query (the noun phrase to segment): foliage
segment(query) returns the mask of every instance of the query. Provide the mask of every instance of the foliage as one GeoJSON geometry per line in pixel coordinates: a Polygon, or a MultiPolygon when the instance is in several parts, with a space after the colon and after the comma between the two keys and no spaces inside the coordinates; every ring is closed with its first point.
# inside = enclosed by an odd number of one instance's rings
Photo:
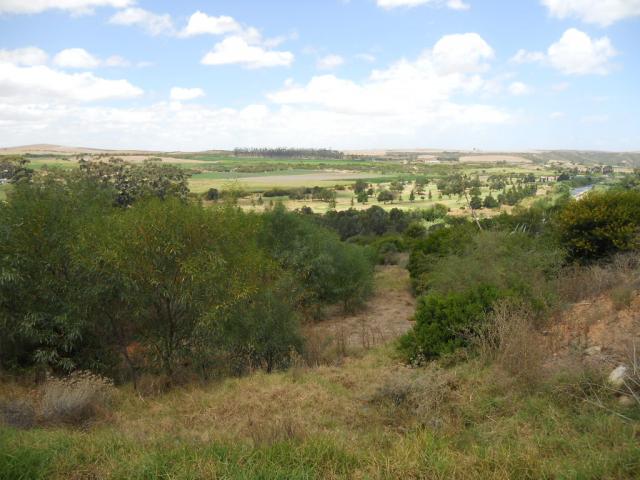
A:
{"type": "Polygon", "coordinates": [[[77,313],[75,300],[77,291],[83,287],[73,256],[74,243],[79,232],[97,216],[104,215],[110,207],[112,192],[81,180],[76,175],[58,178],[48,175],[31,183],[19,183],[11,193],[8,202],[0,205],[0,332],[0,363],[4,369],[36,364],[70,371],[75,365],[74,359],[81,357],[80,344],[91,345],[92,333],[77,313]]]}
{"type": "Polygon", "coordinates": [[[396,198],[395,197],[394,193],[388,190],[383,190],[378,194],[377,199],[378,202],[384,202],[382,203],[392,202],[396,198]]]}
{"type": "Polygon", "coordinates": [[[218,189],[214,188],[209,188],[205,194],[205,196],[206,200],[211,201],[215,201],[219,200],[220,196],[220,193],[218,189]]]}
{"type": "Polygon", "coordinates": [[[623,191],[591,192],[582,198],[567,205],[557,218],[557,226],[562,242],[566,247],[571,258],[577,260],[593,260],[609,256],[617,252],[636,250],[640,245],[638,241],[638,229],[640,225],[640,191],[623,191]]]}
{"type": "Polygon", "coordinates": [[[297,276],[306,290],[302,303],[308,304],[316,302],[327,303],[341,302],[345,308],[351,308],[365,298],[370,291],[372,279],[372,265],[371,258],[362,247],[342,243],[336,235],[318,226],[312,219],[302,215],[287,212],[282,204],[277,204],[273,210],[263,215],[263,231],[261,235],[261,243],[280,265],[297,276]]]}
{"type": "Polygon", "coordinates": [[[99,161],[89,161],[81,160],[78,166],[84,176],[92,181],[98,182],[111,187],[115,190],[115,204],[121,206],[129,206],[139,199],[146,197],[156,197],[163,199],[173,196],[186,200],[188,192],[187,180],[188,176],[185,170],[176,166],[164,164],[156,161],[146,161],[141,164],[128,163],[116,158],[111,158],[107,162],[99,161]]]}
{"type": "Polygon", "coordinates": [[[260,286],[274,275],[266,258],[260,252],[255,241],[256,222],[236,210],[226,207],[209,210],[174,199],[163,201],[155,199],[142,203],[135,208],[103,217],[81,235],[83,266],[88,273],[94,300],[96,316],[105,309],[118,325],[128,318],[135,323],[136,338],[150,349],[164,373],[170,378],[179,362],[185,362],[217,340],[209,336],[213,326],[224,319],[236,308],[251,299],[260,286]],[[109,280],[108,284],[100,283],[100,278],[109,280]],[[105,288],[111,291],[105,296],[105,288]]]}
{"type": "Polygon", "coordinates": [[[491,309],[494,302],[501,297],[499,290],[491,286],[480,286],[461,293],[450,293],[446,294],[434,293],[419,298],[415,318],[416,324],[412,330],[400,338],[399,347],[409,362],[414,363],[432,359],[441,355],[452,353],[457,349],[467,345],[469,341],[469,333],[480,324],[491,309]]]}
{"type": "Polygon", "coordinates": [[[0,180],[5,180],[14,183],[24,180],[30,180],[34,173],[32,169],[28,168],[30,161],[24,157],[16,156],[4,156],[0,158],[0,180]]]}

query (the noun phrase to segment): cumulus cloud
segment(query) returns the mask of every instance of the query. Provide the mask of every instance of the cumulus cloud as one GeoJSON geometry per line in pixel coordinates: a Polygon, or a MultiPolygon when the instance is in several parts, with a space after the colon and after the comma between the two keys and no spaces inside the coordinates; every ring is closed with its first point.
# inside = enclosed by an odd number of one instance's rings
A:
{"type": "Polygon", "coordinates": [[[54,56],[53,61],[54,65],[62,68],[73,69],[91,69],[99,67],[127,67],[131,65],[129,61],[118,55],[114,55],[110,56],[104,60],[94,55],[82,48],[69,48],[61,51],[54,56]]]}
{"type": "Polygon", "coordinates": [[[543,52],[530,52],[524,49],[520,49],[510,60],[510,62],[517,64],[533,63],[545,61],[546,57],[543,52]]]}
{"type": "Polygon", "coordinates": [[[242,27],[235,19],[229,16],[210,16],[200,11],[196,11],[190,17],[186,26],[180,35],[186,37],[205,34],[218,35],[241,31],[242,27]]]}
{"type": "Polygon", "coordinates": [[[34,14],[43,12],[50,9],[55,9],[69,11],[75,14],[83,14],[92,13],[95,8],[102,7],[125,8],[135,3],[135,0],[0,0],[0,13],[27,14],[34,14]]]}
{"type": "Polygon", "coordinates": [[[440,121],[452,123],[498,123],[508,121],[509,115],[491,106],[473,104],[469,105],[453,103],[452,96],[476,92],[483,88],[485,82],[477,73],[488,68],[484,61],[492,56],[492,49],[476,34],[443,37],[432,49],[426,51],[414,61],[402,60],[383,70],[374,70],[365,82],[357,82],[332,75],[314,76],[306,85],[286,84],[284,88],[269,95],[270,99],[277,104],[304,106],[308,108],[319,108],[337,115],[360,116],[364,119],[368,116],[396,117],[397,126],[403,125],[406,129],[413,121],[418,126],[440,121]],[[446,46],[456,46],[444,55],[443,51],[446,46]]]}
{"type": "Polygon", "coordinates": [[[204,56],[201,60],[201,64],[214,66],[223,65],[238,64],[250,69],[254,69],[267,67],[290,66],[294,60],[294,56],[291,52],[285,51],[272,50],[265,46],[257,44],[252,44],[243,37],[238,35],[234,35],[226,38],[215,45],[213,49],[204,56]]]}
{"type": "Polygon", "coordinates": [[[171,100],[178,101],[186,101],[195,99],[201,97],[205,95],[204,91],[200,88],[189,88],[173,87],[170,92],[170,96],[171,100]]]}
{"type": "Polygon", "coordinates": [[[41,49],[36,47],[25,47],[12,50],[4,49],[0,49],[0,61],[17,65],[24,65],[28,66],[41,65],[47,63],[48,59],[47,53],[41,49]]]}
{"type": "Polygon", "coordinates": [[[546,6],[552,16],[563,19],[566,18],[578,18],[587,23],[590,23],[605,27],[623,19],[636,16],[640,16],[640,0],[542,0],[542,4],[546,6]]]}
{"type": "Polygon", "coordinates": [[[386,9],[390,9],[402,7],[414,7],[427,4],[444,5],[455,10],[466,10],[471,7],[462,0],[386,0],[377,0],[377,5],[382,8],[386,9]]]}
{"type": "Polygon", "coordinates": [[[435,45],[432,52],[433,61],[443,72],[463,72],[468,73],[482,71],[488,68],[488,64],[484,62],[494,58],[494,52],[491,46],[477,33],[445,35],[435,45]]]}
{"type": "Polygon", "coordinates": [[[0,101],[7,103],[27,103],[35,101],[43,101],[49,103],[80,102],[89,102],[118,99],[125,99],[137,97],[143,94],[142,90],[125,80],[112,80],[99,77],[87,72],[70,74],[52,69],[46,66],[37,66],[23,67],[9,63],[0,63],[0,101]]]}
{"type": "Polygon", "coordinates": [[[363,81],[355,81],[332,75],[315,76],[305,83],[297,84],[290,80],[267,96],[263,102],[239,108],[215,108],[181,100],[186,98],[197,99],[198,89],[176,87],[167,101],[149,105],[122,107],[98,105],[89,102],[140,95],[141,91],[127,82],[101,79],[91,74],[68,74],[41,67],[2,69],[0,75],[0,144],[45,142],[92,145],[121,148],[186,149],[192,150],[219,147],[296,144],[357,148],[450,142],[459,144],[486,140],[486,129],[512,122],[512,115],[503,109],[473,100],[471,95],[482,92],[488,82],[483,78],[492,56],[483,41],[467,36],[466,48],[454,49],[461,58],[449,54],[444,62],[438,51],[449,41],[445,38],[416,58],[399,60],[383,69],[373,70],[363,81]]]}
{"type": "Polygon", "coordinates": [[[592,39],[585,33],[573,28],[566,31],[559,41],[550,46],[547,53],[549,61],[553,67],[565,74],[570,75],[599,74],[604,75],[609,73],[611,66],[609,62],[617,53],[608,37],[604,37],[597,39],[592,39]]]}
{"type": "Polygon", "coordinates": [[[53,59],[53,63],[57,66],[65,68],[91,69],[97,67],[100,63],[99,59],[98,59],[83,48],[70,48],[60,51],[53,59]]]}
{"type": "Polygon", "coordinates": [[[344,64],[346,62],[342,56],[334,54],[330,54],[320,58],[317,62],[317,68],[325,70],[331,70],[336,68],[344,64]]]}
{"type": "Polygon", "coordinates": [[[149,34],[154,36],[163,34],[170,35],[175,35],[176,31],[170,14],[157,14],[141,8],[135,7],[131,7],[120,11],[115,14],[109,19],[109,23],[117,25],[128,26],[138,26],[145,30],[149,34]]]}
{"type": "Polygon", "coordinates": [[[618,54],[607,36],[593,39],[588,35],[574,27],[565,31],[561,38],[547,49],[547,53],[539,52],[530,52],[522,49],[510,60],[515,63],[547,63],[565,75],[581,75],[594,74],[605,75],[609,73],[612,67],[610,60],[618,54]]]}

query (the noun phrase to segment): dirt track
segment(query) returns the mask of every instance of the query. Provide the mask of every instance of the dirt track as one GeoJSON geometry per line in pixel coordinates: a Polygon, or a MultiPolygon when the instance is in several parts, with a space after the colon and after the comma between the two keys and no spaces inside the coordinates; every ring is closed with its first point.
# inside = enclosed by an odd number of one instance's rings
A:
{"type": "Polygon", "coordinates": [[[375,292],[368,302],[365,308],[352,315],[346,315],[338,313],[312,327],[313,332],[325,338],[331,337],[335,339],[339,338],[349,350],[365,349],[385,343],[398,337],[410,329],[413,325],[412,317],[415,311],[415,299],[411,293],[409,274],[407,270],[399,265],[377,266],[375,276],[375,292]]]}

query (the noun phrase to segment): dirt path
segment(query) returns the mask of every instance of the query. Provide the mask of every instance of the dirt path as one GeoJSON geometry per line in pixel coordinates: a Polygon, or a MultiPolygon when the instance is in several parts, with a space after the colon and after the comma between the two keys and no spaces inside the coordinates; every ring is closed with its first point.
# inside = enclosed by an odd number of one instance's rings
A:
{"type": "Polygon", "coordinates": [[[331,338],[342,347],[350,351],[369,348],[391,341],[409,330],[413,325],[412,317],[415,311],[416,302],[410,290],[410,280],[408,271],[400,265],[376,266],[375,279],[375,292],[368,302],[365,308],[352,315],[346,315],[338,313],[319,323],[310,327],[312,333],[323,338],[331,338]]]}

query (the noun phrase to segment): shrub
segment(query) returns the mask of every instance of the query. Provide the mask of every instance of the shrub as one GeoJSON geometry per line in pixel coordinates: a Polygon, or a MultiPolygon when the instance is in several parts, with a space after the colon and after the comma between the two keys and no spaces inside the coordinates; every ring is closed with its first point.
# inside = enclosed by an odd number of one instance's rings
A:
{"type": "Polygon", "coordinates": [[[427,258],[426,271],[421,274],[416,285],[421,292],[460,292],[486,285],[492,285],[504,292],[509,292],[510,296],[519,298],[531,305],[537,312],[541,312],[555,301],[555,292],[548,280],[555,277],[562,261],[562,252],[544,239],[521,233],[509,233],[497,231],[476,232],[456,253],[439,258],[433,255],[427,258]]]}
{"type": "Polygon", "coordinates": [[[572,259],[586,261],[602,258],[620,252],[636,250],[640,246],[638,234],[640,225],[640,191],[608,191],[606,192],[593,192],[586,195],[578,201],[569,203],[559,215],[557,221],[561,239],[572,259]]]}
{"type": "Polygon", "coordinates": [[[42,420],[46,423],[64,423],[80,425],[95,417],[101,410],[107,406],[112,397],[113,391],[113,385],[111,381],[105,378],[86,371],[79,371],[60,379],[52,378],[48,379],[42,389],[42,397],[41,412],[42,420]]]}
{"type": "Polygon", "coordinates": [[[420,363],[421,361],[433,359],[444,354],[452,353],[459,348],[469,345],[469,333],[474,331],[484,319],[486,314],[491,311],[493,303],[502,296],[494,286],[481,286],[463,293],[454,293],[444,294],[436,293],[424,296],[419,299],[415,317],[416,323],[412,330],[400,339],[400,349],[404,354],[408,361],[420,363]]]}

